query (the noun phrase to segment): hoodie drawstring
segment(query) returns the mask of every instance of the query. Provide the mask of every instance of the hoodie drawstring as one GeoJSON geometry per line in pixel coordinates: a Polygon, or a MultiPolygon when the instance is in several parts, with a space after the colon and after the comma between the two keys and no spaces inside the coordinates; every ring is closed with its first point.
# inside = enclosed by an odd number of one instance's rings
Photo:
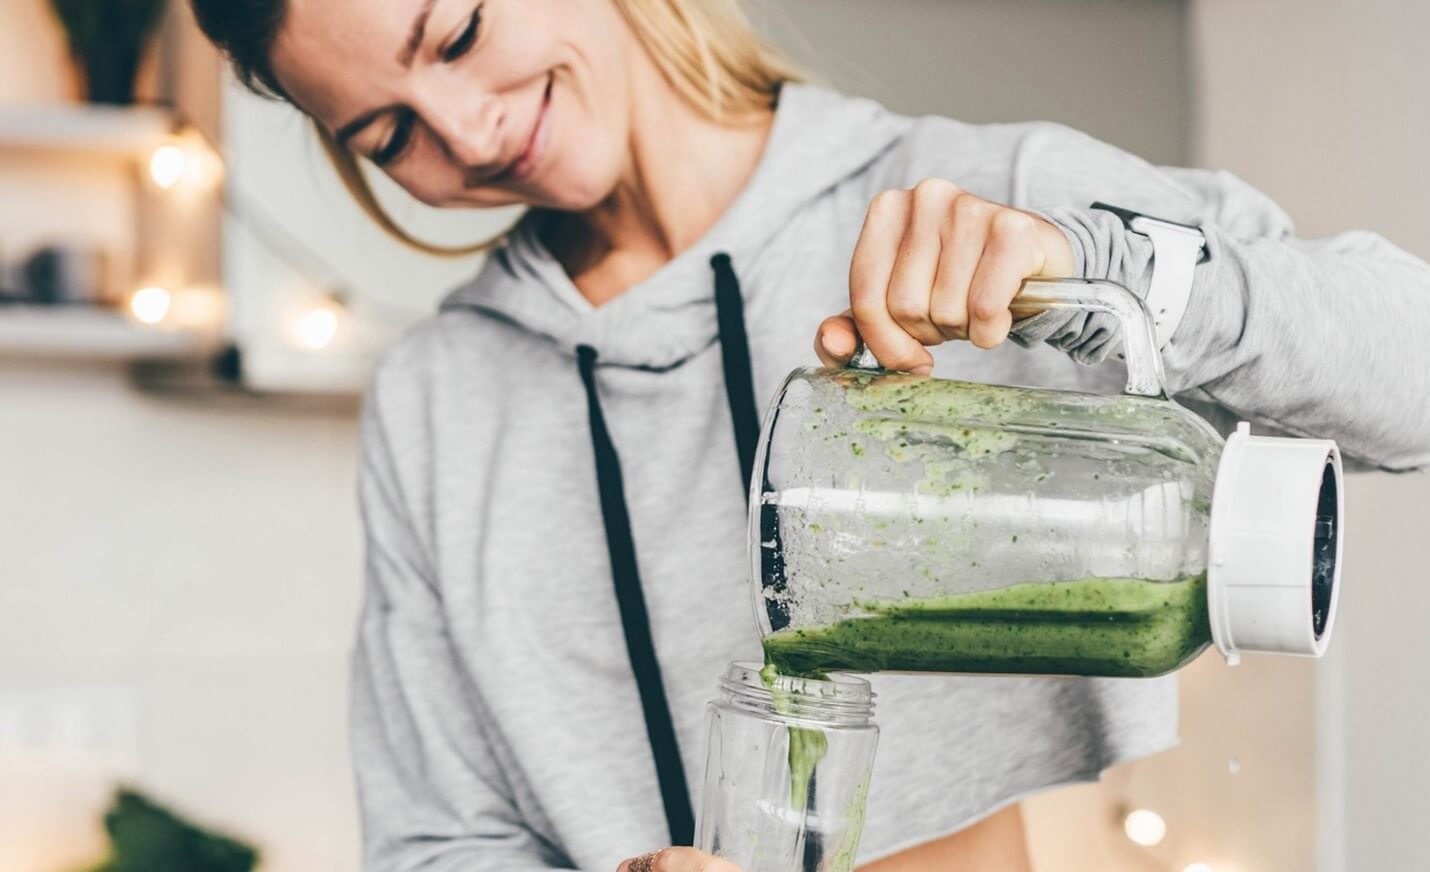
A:
{"type": "MultiPolygon", "coordinates": [[[[585,388],[602,513],[616,594],[628,655],[639,693],[671,838],[672,845],[692,845],[694,840],[694,816],[680,752],[656,654],[637,563],[620,462],[604,418],[594,376],[597,353],[593,347],[582,345],[577,348],[578,368],[585,388]]],[[[710,260],[715,274],[715,300],[725,382],[740,467],[742,498],[752,477],[760,426],[740,286],[728,254],[719,253],[710,260]]]]}
{"type": "MultiPolygon", "coordinates": [[[[715,274],[715,298],[725,384],[742,474],[741,493],[746,495],[755,474],[755,457],[761,429],[757,406],[742,296],[738,279],[728,254],[722,252],[715,255],[710,262],[715,274]]],[[[779,544],[764,559],[765,584],[777,593],[785,588],[779,544]]],[[[807,837],[802,858],[802,868],[815,869],[823,865],[824,849],[820,835],[812,831],[807,837]]],[[[761,542],[779,542],[778,518],[774,506],[761,506],[761,542]]],[[[766,602],[772,628],[779,629],[789,624],[788,614],[776,596],[766,602]]],[[[816,810],[818,782],[812,773],[807,788],[806,810],[811,813],[816,810]]],[[[770,489],[766,470],[760,470],[765,492],[770,489]]]]}
{"type": "Polygon", "coordinates": [[[601,505],[615,591],[629,659],[636,681],[670,833],[671,844],[683,847],[694,844],[694,815],[678,743],[653,642],[647,607],[641,585],[620,463],[604,419],[594,378],[597,351],[584,345],[577,348],[580,374],[585,387],[601,505]]]}
{"type": "Polygon", "coordinates": [[[710,262],[715,275],[715,298],[726,390],[741,472],[741,496],[745,495],[753,477],[756,448],[760,432],[760,425],[740,286],[729,255],[722,252],[713,256],[710,262]]]}
{"type": "MultiPolygon", "coordinates": [[[[726,389],[742,473],[742,496],[746,494],[756,474],[754,463],[761,427],[757,406],[740,286],[728,254],[718,253],[710,261],[715,274],[717,315],[726,389]]],[[[762,587],[776,594],[784,591],[786,585],[780,548],[775,547],[764,553],[762,587]]],[[[779,543],[780,537],[776,506],[761,505],[761,541],[779,543]]],[[[779,596],[766,598],[767,614],[773,631],[782,629],[789,624],[788,610],[779,596]]],[[[766,468],[758,473],[764,480],[764,491],[770,490],[766,468]]]]}

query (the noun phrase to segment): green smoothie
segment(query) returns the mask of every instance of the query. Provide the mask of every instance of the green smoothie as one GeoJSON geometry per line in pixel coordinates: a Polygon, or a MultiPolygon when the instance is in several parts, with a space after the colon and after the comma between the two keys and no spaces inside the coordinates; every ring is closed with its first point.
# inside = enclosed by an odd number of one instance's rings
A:
{"type": "MultiPolygon", "coordinates": [[[[789,726],[788,731],[788,763],[791,775],[791,808],[805,809],[808,799],[808,789],[816,767],[828,752],[828,741],[820,729],[789,726]]],[[[762,681],[771,694],[775,711],[786,716],[792,714],[793,708],[790,692],[778,688],[776,682],[780,673],[773,664],[767,663],[760,673],[762,681]]]]}
{"type": "MultiPolygon", "coordinates": [[[[788,725],[786,729],[788,742],[787,759],[790,775],[790,808],[808,814],[817,814],[810,801],[817,767],[829,753],[829,741],[825,732],[819,728],[788,725]]],[[[844,813],[849,824],[829,860],[818,867],[825,872],[852,872],[864,820],[868,781],[860,782],[844,813]]],[[[799,693],[781,689],[777,685],[780,674],[775,666],[767,663],[760,673],[762,681],[771,692],[776,713],[794,715],[799,693]]]]}
{"type": "Polygon", "coordinates": [[[1204,574],[1166,582],[1121,578],[1090,578],[1069,582],[1029,582],[1000,589],[926,599],[859,603],[864,614],[824,626],[785,629],[764,639],[765,659],[781,674],[817,676],[829,671],[902,671],[966,673],[1049,674],[1148,678],[1170,672],[1192,661],[1210,642],[1204,574]]]}

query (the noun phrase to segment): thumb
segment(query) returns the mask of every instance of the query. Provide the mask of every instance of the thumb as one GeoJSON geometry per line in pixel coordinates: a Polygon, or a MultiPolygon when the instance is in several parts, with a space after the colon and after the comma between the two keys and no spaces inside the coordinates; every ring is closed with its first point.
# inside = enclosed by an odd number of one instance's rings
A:
{"type": "Polygon", "coordinates": [[[858,336],[854,320],[850,311],[846,311],[840,314],[826,319],[820,324],[815,337],[814,348],[816,354],[825,366],[838,367],[845,365],[855,352],[858,340],[858,336]]]}

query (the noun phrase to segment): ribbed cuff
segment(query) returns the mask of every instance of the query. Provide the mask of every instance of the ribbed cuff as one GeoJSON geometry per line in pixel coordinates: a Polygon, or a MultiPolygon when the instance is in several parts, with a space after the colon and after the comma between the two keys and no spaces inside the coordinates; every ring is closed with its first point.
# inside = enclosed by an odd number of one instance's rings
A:
{"type": "MultiPolygon", "coordinates": [[[[1150,284],[1153,253],[1150,240],[1127,231],[1118,217],[1109,212],[1089,209],[1056,208],[1029,210],[1063,230],[1074,253],[1076,276],[1114,281],[1144,297],[1150,284]]],[[[1025,347],[1044,341],[1067,353],[1080,364],[1100,363],[1120,346],[1119,327],[1115,318],[1104,313],[1071,313],[1063,311],[1049,311],[1015,322],[1010,339],[1025,347]]]]}

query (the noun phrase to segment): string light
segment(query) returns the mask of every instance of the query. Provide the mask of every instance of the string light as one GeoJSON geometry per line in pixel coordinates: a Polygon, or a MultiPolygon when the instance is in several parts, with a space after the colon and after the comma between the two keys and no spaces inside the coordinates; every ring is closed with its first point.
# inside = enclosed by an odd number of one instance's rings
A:
{"type": "Polygon", "coordinates": [[[300,316],[296,325],[296,340],[301,347],[311,351],[320,351],[329,347],[336,338],[339,331],[340,321],[336,305],[330,302],[325,302],[310,309],[300,316]]]}
{"type": "Polygon", "coordinates": [[[129,311],[136,320],[147,325],[156,325],[163,321],[170,311],[172,304],[172,296],[168,290],[160,287],[145,287],[135,292],[129,299],[129,311]]]}
{"type": "Polygon", "coordinates": [[[1127,814],[1123,822],[1124,831],[1127,837],[1136,844],[1146,847],[1152,847],[1161,843],[1166,835],[1166,824],[1163,818],[1155,812],[1147,809],[1136,809],[1127,814]]]}
{"type": "Polygon", "coordinates": [[[156,186],[163,190],[170,190],[184,177],[188,169],[189,159],[183,148],[173,144],[167,144],[154,149],[149,162],[149,173],[156,186]]]}
{"type": "Polygon", "coordinates": [[[186,126],[169,137],[168,141],[151,151],[147,167],[150,179],[158,189],[168,192],[187,191],[199,194],[211,191],[217,187],[224,174],[223,161],[197,128],[186,126]]]}

